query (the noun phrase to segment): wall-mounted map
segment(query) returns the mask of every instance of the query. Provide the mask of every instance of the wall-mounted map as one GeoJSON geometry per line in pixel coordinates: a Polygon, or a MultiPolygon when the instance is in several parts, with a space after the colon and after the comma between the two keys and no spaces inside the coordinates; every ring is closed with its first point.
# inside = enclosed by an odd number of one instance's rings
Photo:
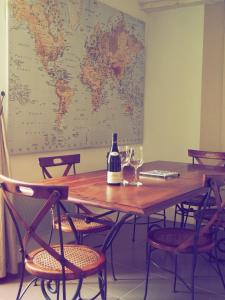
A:
{"type": "Polygon", "coordinates": [[[111,144],[111,133],[117,131],[120,144],[137,143],[142,142],[143,136],[144,63],[144,23],[117,10],[93,0],[12,0],[9,4],[9,108],[8,129],[9,147],[11,154],[66,150],[90,147],[101,147],[111,144]]]}

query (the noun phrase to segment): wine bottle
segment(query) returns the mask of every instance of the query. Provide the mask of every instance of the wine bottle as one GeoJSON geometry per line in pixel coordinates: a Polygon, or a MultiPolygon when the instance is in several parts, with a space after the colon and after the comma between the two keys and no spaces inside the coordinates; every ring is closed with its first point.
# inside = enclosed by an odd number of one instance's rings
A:
{"type": "Polygon", "coordinates": [[[120,185],[122,180],[121,167],[121,161],[117,143],[117,133],[114,133],[112,137],[112,144],[111,149],[108,155],[107,160],[107,183],[111,185],[120,185]]]}

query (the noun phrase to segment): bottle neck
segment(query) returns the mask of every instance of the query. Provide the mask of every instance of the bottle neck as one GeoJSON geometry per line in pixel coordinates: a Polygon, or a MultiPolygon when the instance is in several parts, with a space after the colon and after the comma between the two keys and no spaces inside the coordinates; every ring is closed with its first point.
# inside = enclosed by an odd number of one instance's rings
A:
{"type": "Polygon", "coordinates": [[[114,134],[112,139],[112,143],[111,152],[119,152],[118,149],[117,139],[117,135],[114,134]]]}

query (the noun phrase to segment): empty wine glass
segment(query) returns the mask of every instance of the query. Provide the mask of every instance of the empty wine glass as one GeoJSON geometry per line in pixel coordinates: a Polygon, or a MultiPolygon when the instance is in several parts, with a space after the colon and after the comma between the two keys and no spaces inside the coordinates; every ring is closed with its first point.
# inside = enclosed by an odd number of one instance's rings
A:
{"type": "MultiPolygon", "coordinates": [[[[128,146],[120,146],[119,153],[120,153],[121,163],[121,167],[122,175],[123,177],[124,178],[124,167],[129,165],[130,161],[130,150],[128,146]]],[[[122,180],[123,185],[127,185],[128,183],[128,181],[127,180],[123,179],[123,182],[122,180]]]]}
{"type": "Polygon", "coordinates": [[[143,184],[138,180],[138,168],[140,168],[143,164],[143,147],[141,146],[131,146],[130,149],[130,165],[134,168],[135,172],[135,177],[134,182],[130,183],[133,185],[140,186],[143,184]]]}

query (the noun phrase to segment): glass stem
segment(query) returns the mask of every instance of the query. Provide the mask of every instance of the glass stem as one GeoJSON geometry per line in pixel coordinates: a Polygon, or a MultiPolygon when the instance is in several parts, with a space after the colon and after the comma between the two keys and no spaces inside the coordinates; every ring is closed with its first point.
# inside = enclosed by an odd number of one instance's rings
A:
{"type": "Polygon", "coordinates": [[[137,173],[138,168],[136,166],[135,169],[135,182],[138,182],[138,171],[137,173]]]}

